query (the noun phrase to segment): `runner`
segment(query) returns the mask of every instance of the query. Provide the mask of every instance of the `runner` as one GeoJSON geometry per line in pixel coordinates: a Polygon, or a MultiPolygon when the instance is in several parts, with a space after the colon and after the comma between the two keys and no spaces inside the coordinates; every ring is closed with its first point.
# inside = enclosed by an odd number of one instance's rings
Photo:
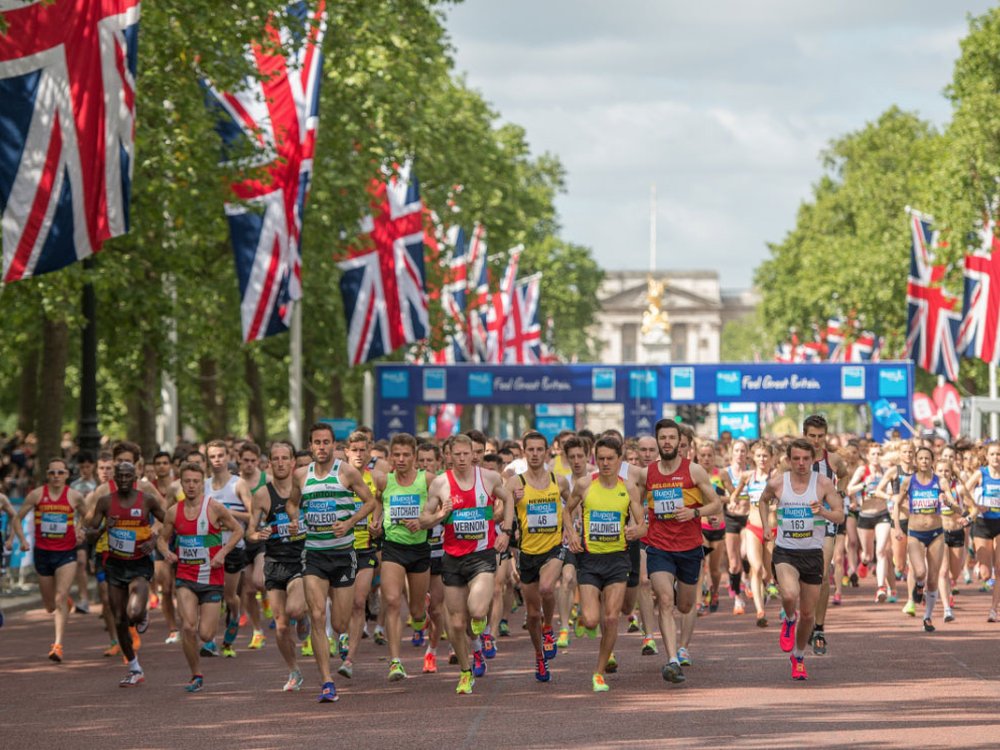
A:
{"type": "MultiPolygon", "coordinates": [[[[885,471],[876,492],[887,499],[887,510],[892,514],[894,505],[894,497],[899,493],[901,482],[915,471],[914,456],[915,449],[911,441],[899,441],[896,452],[899,462],[885,471]]],[[[896,601],[895,583],[906,573],[907,601],[903,608],[903,612],[911,616],[915,616],[915,604],[912,599],[914,580],[912,574],[907,568],[907,541],[905,537],[901,540],[897,539],[897,535],[893,535],[892,546],[892,558],[894,566],[894,577],[890,582],[892,589],[887,600],[891,603],[896,601]]],[[[905,518],[903,524],[904,535],[906,534],[905,518]]]]}
{"type": "Polygon", "coordinates": [[[632,567],[626,547],[628,541],[637,540],[646,534],[647,528],[637,486],[622,479],[619,474],[622,461],[622,444],[615,437],[601,437],[595,444],[598,471],[596,477],[584,477],[576,481],[563,513],[563,526],[569,541],[569,549],[577,554],[580,597],[580,621],[586,629],[602,628],[596,668],[592,678],[593,692],[607,692],[610,688],[604,678],[615,644],[628,575],[632,567]],[[583,532],[582,539],[574,527],[574,511],[581,506],[583,532]]]}
{"type": "Polygon", "coordinates": [[[22,504],[15,524],[20,525],[29,512],[34,514],[34,565],[44,606],[48,613],[54,613],[55,639],[48,655],[50,660],[60,663],[63,659],[63,639],[68,613],[68,595],[76,574],[77,557],[76,548],[84,537],[83,524],[85,509],[83,495],[67,486],[69,476],[68,465],[63,458],[53,458],[47,464],[46,483],[30,492],[22,504]]]}
{"type": "Polygon", "coordinates": [[[310,616],[314,655],[322,682],[319,702],[333,702],[338,700],[330,669],[330,653],[327,635],[327,601],[331,601],[330,618],[334,631],[345,632],[349,625],[353,601],[353,586],[357,568],[357,559],[353,546],[355,525],[375,509],[375,500],[359,471],[346,463],[333,459],[334,436],[332,427],[326,423],[316,423],[309,431],[313,463],[294,472],[291,494],[286,504],[291,533],[298,536],[300,504],[303,510],[306,530],[304,566],[303,570],[306,600],[310,616]],[[362,499],[361,507],[356,506],[354,495],[362,499]]]}
{"type": "Polygon", "coordinates": [[[157,538],[157,546],[161,556],[168,562],[177,565],[175,583],[178,608],[181,617],[183,651],[191,672],[191,679],[184,689],[190,693],[201,692],[205,678],[201,671],[199,642],[214,642],[223,596],[225,559],[242,539],[244,526],[234,518],[226,507],[205,494],[206,479],[205,470],[200,464],[189,462],[183,465],[179,476],[184,499],[170,508],[165,515],[162,534],[157,538]],[[175,538],[177,553],[169,550],[170,538],[175,538]],[[228,538],[223,542],[223,532],[228,532],[228,538]]]}
{"type": "MultiPolygon", "coordinates": [[[[990,581],[1000,568],[1000,542],[996,541],[1000,533],[1000,442],[988,444],[986,451],[986,465],[971,473],[966,483],[966,488],[975,500],[977,511],[972,532],[976,560],[979,566],[979,577],[984,583],[990,581]]],[[[1000,605],[1000,585],[993,583],[991,607],[987,618],[987,622],[997,622],[1000,605]]]]}
{"type": "MultiPolygon", "coordinates": [[[[564,544],[564,558],[557,598],[560,626],[557,642],[557,648],[565,648],[569,646],[569,634],[571,626],[571,612],[577,588],[577,576],[578,564],[577,555],[564,544]]],[[[570,474],[566,477],[570,492],[577,482],[591,475],[589,442],[574,435],[563,437],[562,446],[562,454],[570,468],[570,474]]],[[[573,518],[574,527],[578,535],[582,532],[582,522],[578,511],[573,518]]]]}
{"type": "Polygon", "coordinates": [[[481,641],[492,598],[498,554],[506,550],[512,531],[514,503],[499,474],[483,470],[473,464],[473,442],[467,435],[455,435],[451,442],[452,468],[434,480],[429,490],[427,503],[420,519],[422,528],[431,528],[438,523],[444,523],[444,551],[442,577],[445,588],[445,603],[449,618],[448,634],[458,660],[461,673],[456,693],[471,695],[475,676],[482,676],[486,670],[481,641]],[[474,639],[475,675],[470,665],[467,632],[470,626],[474,639]],[[503,520],[500,526],[495,523],[497,498],[502,502],[503,520]]]}
{"type": "Polygon", "coordinates": [[[421,526],[420,516],[427,503],[428,481],[426,473],[415,468],[417,440],[407,433],[397,433],[390,441],[389,452],[394,471],[387,475],[380,490],[382,512],[373,517],[370,533],[384,537],[382,552],[381,593],[390,657],[388,679],[394,681],[404,680],[408,676],[400,658],[400,645],[402,638],[401,602],[404,592],[408,592],[408,611],[414,630],[421,633],[426,626],[426,600],[430,582],[430,548],[427,542],[427,529],[421,526]]]}
{"type": "MultiPolygon", "coordinates": [[[[248,615],[253,627],[253,634],[247,648],[255,650],[263,648],[266,642],[262,621],[261,602],[258,602],[258,595],[265,596],[264,565],[265,546],[263,541],[252,541],[248,535],[245,539],[245,552],[246,568],[241,580],[240,591],[242,612],[241,623],[248,615]]],[[[237,490],[237,495],[242,497],[245,491],[252,505],[254,494],[267,484],[267,474],[260,468],[261,454],[259,446],[249,440],[241,444],[238,451],[239,463],[239,480],[244,486],[237,490]]],[[[269,619],[272,613],[264,612],[265,619],[269,619]]]]}
{"type": "MultiPolygon", "coordinates": [[[[658,649],[654,635],[656,624],[656,617],[651,585],[648,574],[647,553],[647,545],[645,540],[640,540],[640,574],[637,601],[639,612],[639,622],[643,636],[641,651],[642,655],[658,655],[658,649]]],[[[638,438],[638,451],[641,468],[645,468],[658,460],[659,454],[656,438],[650,434],[638,438]]]]}
{"type": "MultiPolygon", "coordinates": [[[[719,605],[719,591],[721,583],[723,558],[728,549],[726,545],[726,521],[723,512],[717,516],[701,516],[701,527],[706,558],[704,566],[707,570],[709,578],[709,612],[717,612],[719,605]]],[[[709,478],[715,494],[727,499],[733,488],[728,472],[720,472],[716,462],[715,442],[709,440],[696,440],[695,462],[704,468],[709,478]]],[[[739,579],[735,588],[732,585],[735,577],[730,573],[730,597],[734,599],[733,615],[741,615],[746,612],[739,579]]],[[[742,559],[738,543],[734,561],[729,562],[730,569],[735,564],[742,574],[742,559]]],[[[746,454],[746,444],[741,441],[743,459],[746,454]]],[[[704,572],[698,578],[703,578],[704,572]]]]}
{"type": "Polygon", "coordinates": [[[647,563],[652,589],[658,600],[660,629],[669,660],[662,670],[662,677],[673,684],[685,681],[678,653],[678,621],[692,611],[698,594],[698,584],[705,555],[702,535],[701,516],[721,515],[722,504],[712,485],[707,470],[681,455],[682,427],[669,418],[656,422],[655,433],[661,460],[642,470],[641,479],[645,490],[649,525],[647,563]]]}
{"type": "MultiPolygon", "coordinates": [[[[730,504],[735,506],[734,516],[739,517],[743,508],[747,508],[747,521],[743,535],[750,571],[750,588],[756,610],[756,626],[765,628],[768,624],[765,610],[767,599],[765,584],[771,564],[771,555],[773,544],[765,544],[763,530],[765,523],[762,519],[759,504],[760,496],[771,474],[773,451],[768,443],[759,441],[752,446],[753,469],[741,473],[730,497],[730,504]]],[[[773,517],[767,517],[766,524],[768,528],[774,529],[777,523],[773,517]]]]}
{"type": "Polygon", "coordinates": [[[104,567],[109,589],[109,600],[115,623],[117,638],[128,665],[128,671],[119,683],[120,687],[131,687],[144,682],[144,673],[132,645],[129,628],[136,627],[139,633],[145,632],[148,622],[149,584],[155,572],[151,555],[157,542],[149,518],[154,518],[162,524],[164,520],[164,511],[158,500],[134,489],[137,477],[136,467],[131,462],[123,461],[116,465],[114,475],[115,491],[101,495],[86,518],[86,526],[96,529],[105,523],[108,531],[109,555],[104,567]]]}
{"type": "Polygon", "coordinates": [[[507,480],[507,487],[516,501],[516,512],[521,535],[518,564],[521,587],[527,614],[527,629],[535,649],[535,679],[547,683],[551,677],[548,667],[548,661],[555,658],[558,650],[552,625],[555,608],[555,587],[560,578],[563,564],[563,508],[570,492],[566,478],[546,470],[545,463],[548,450],[548,441],[542,433],[531,431],[522,436],[523,454],[527,462],[527,471],[507,480]]]}
{"type": "Polygon", "coordinates": [[[885,495],[877,490],[883,479],[881,460],[882,447],[876,442],[872,442],[868,447],[865,465],[858,467],[848,485],[847,491],[849,495],[861,494],[861,506],[857,522],[861,549],[861,569],[867,569],[874,561],[877,587],[875,598],[875,603],[882,603],[886,601],[891,591],[889,580],[891,519],[885,495]]]}
{"type": "MultiPolygon", "coordinates": [[[[955,620],[954,611],[954,586],[965,565],[966,552],[966,534],[971,525],[968,521],[946,504],[941,510],[941,514],[945,543],[945,557],[939,577],[939,590],[943,598],[945,614],[944,621],[951,622],[955,620]]],[[[954,499],[974,512],[976,507],[964,485],[955,475],[953,462],[943,458],[935,464],[935,469],[943,484],[949,488],[954,499]]]]}
{"type": "MultiPolygon", "coordinates": [[[[790,470],[771,477],[759,499],[760,515],[768,518],[772,499],[777,501],[778,530],[772,563],[786,617],[780,629],[779,644],[782,651],[791,652],[792,680],[806,680],[808,676],[804,661],[805,648],[808,644],[823,579],[828,577],[828,569],[824,564],[824,543],[827,523],[842,524],[844,517],[843,501],[832,479],[814,469],[816,450],[810,439],[796,438],[787,447],[786,457],[790,470]]],[[[765,541],[769,542],[774,534],[768,525],[763,532],[765,541]]]]}
{"type": "MultiPolygon", "coordinates": [[[[437,673],[437,648],[441,638],[446,633],[446,614],[444,608],[444,586],[442,580],[442,565],[444,553],[443,544],[444,525],[438,522],[428,532],[428,545],[430,549],[430,579],[428,603],[428,616],[429,630],[423,668],[423,673],[437,673]]],[[[417,447],[417,466],[429,476],[438,476],[441,472],[441,451],[435,444],[424,443],[417,447]]]]}
{"type": "Polygon", "coordinates": [[[305,538],[304,525],[300,523],[299,533],[292,535],[288,513],[285,506],[291,491],[295,449],[288,441],[275,441],[270,446],[269,457],[272,479],[254,493],[249,535],[252,542],[264,543],[264,581],[274,618],[277,647],[289,670],[289,676],[282,690],[288,692],[299,691],[305,682],[297,661],[296,649],[291,624],[298,623],[300,634],[307,623],[302,574],[302,560],[305,538]]]}
{"type": "MultiPolygon", "coordinates": [[[[89,614],[90,610],[89,597],[89,576],[88,572],[90,551],[92,546],[85,538],[77,547],[77,568],[76,575],[77,599],[75,603],[74,611],[79,614],[89,614]]],[[[88,451],[79,451],[75,458],[76,465],[79,472],[79,477],[70,483],[70,487],[78,492],[85,498],[96,488],[98,483],[95,474],[96,463],[93,454],[88,451]]]]}
{"type": "Polygon", "coordinates": [[[934,453],[929,447],[921,447],[916,452],[916,472],[902,481],[899,494],[895,498],[893,520],[897,536],[903,534],[900,519],[904,513],[908,519],[907,532],[908,560],[915,579],[913,600],[917,605],[926,600],[923,624],[924,632],[933,632],[932,615],[938,594],[938,581],[944,553],[944,531],[941,519],[942,502],[955,512],[963,514],[963,520],[966,525],[971,514],[954,501],[949,488],[934,471],[934,453]]]}
{"type": "MultiPolygon", "coordinates": [[[[154,589],[159,592],[158,597],[159,605],[167,625],[168,635],[164,642],[171,644],[179,642],[180,638],[174,604],[174,568],[160,557],[154,550],[153,556],[154,564],[154,589]]],[[[173,487],[175,483],[173,472],[173,465],[170,454],[161,450],[153,456],[154,485],[168,504],[172,502],[170,498],[174,495],[173,487]]],[[[154,534],[160,534],[160,525],[158,521],[154,528],[154,534]]]]}

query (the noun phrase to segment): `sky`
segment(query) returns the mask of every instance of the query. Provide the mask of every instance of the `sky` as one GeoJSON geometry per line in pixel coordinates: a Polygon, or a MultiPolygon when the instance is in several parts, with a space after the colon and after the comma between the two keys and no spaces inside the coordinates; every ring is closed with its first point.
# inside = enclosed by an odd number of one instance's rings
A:
{"type": "Polygon", "coordinates": [[[767,243],[780,241],[794,225],[796,212],[822,174],[820,153],[832,139],[860,128],[894,104],[943,126],[950,118],[950,103],[943,97],[971,14],[977,16],[995,4],[979,0],[754,0],[617,0],[467,0],[447,12],[457,71],[499,111],[502,120],[523,125],[533,152],[558,154],[567,172],[567,191],[556,200],[564,239],[590,247],[601,266],[609,270],[649,268],[649,185],[657,189],[657,268],[718,269],[724,288],[749,288],[755,267],[768,256],[767,243]]]}

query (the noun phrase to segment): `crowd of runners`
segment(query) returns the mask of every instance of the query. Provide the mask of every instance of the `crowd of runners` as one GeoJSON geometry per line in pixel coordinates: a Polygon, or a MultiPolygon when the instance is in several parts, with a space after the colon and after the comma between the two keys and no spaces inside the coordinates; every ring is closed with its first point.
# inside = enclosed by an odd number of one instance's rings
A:
{"type": "MultiPolygon", "coordinates": [[[[846,588],[874,578],[872,607],[902,602],[902,615],[920,620],[919,632],[934,632],[939,601],[944,622],[954,621],[959,583],[993,592],[984,618],[996,623],[1000,592],[993,580],[1000,557],[1000,444],[920,439],[879,442],[833,438],[822,415],[805,418],[802,437],[758,442],[701,440],[688,425],[660,419],[652,436],[626,441],[619,432],[563,432],[553,442],[534,430],[502,442],[474,430],[433,443],[402,433],[380,442],[364,427],[339,442],[328,424],[313,425],[305,449],[277,440],[265,451],[250,441],[217,440],[144,459],[138,446],[124,440],[77,469],[60,457],[48,462],[45,483],[27,494],[5,542],[32,548],[44,606],[55,621],[50,660],[63,662],[68,613],[89,608],[70,599],[73,586],[86,598],[91,571],[97,582],[108,646],[104,656],[125,660],[124,688],[145,682],[139,654],[151,610],[158,609],[192,674],[184,689],[198,693],[205,687],[205,663],[213,657],[236,657],[241,629],[246,649],[262,649],[271,633],[289,675],[282,689],[297,692],[305,685],[303,657],[315,660],[322,703],[338,700],[333,673],[351,679],[360,648],[388,648],[388,681],[405,680],[408,668],[432,674],[456,665],[458,694],[469,694],[497,651],[497,638],[510,635],[513,609],[523,606],[524,626],[534,647],[534,679],[549,682],[553,661],[572,639],[596,639],[591,684],[595,693],[610,690],[605,675],[618,669],[615,648],[623,616],[630,632],[642,631],[641,654],[663,657],[662,679],[683,684],[699,615],[718,611],[724,584],[735,616],[752,613],[757,627],[774,629],[794,680],[807,680],[805,654],[825,655],[831,646],[826,617],[846,588]],[[422,664],[404,664],[403,637],[424,650],[422,664]],[[20,520],[33,515],[34,536],[25,540],[20,520]]],[[[1,494],[0,508],[13,516],[14,510],[1,494]]]]}

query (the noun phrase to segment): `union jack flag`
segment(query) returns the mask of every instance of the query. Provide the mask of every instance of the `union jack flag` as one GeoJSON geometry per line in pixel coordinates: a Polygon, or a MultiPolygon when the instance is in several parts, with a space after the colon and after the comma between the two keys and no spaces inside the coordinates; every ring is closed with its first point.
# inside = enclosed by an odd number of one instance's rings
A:
{"type": "Polygon", "coordinates": [[[473,343],[473,338],[468,307],[469,269],[481,266],[485,269],[485,256],[486,250],[483,226],[475,224],[470,237],[464,229],[456,225],[449,228],[446,234],[446,241],[451,249],[447,278],[442,295],[442,305],[454,329],[450,346],[452,350],[451,356],[457,361],[475,361],[477,353],[473,343]]]}
{"type": "Polygon", "coordinates": [[[534,274],[518,281],[513,291],[510,309],[506,319],[503,331],[503,361],[510,363],[539,363],[541,359],[541,328],[538,318],[538,309],[541,274],[534,274]]]}
{"type": "Polygon", "coordinates": [[[937,232],[932,231],[932,218],[911,210],[909,218],[911,233],[911,258],[907,290],[908,320],[907,324],[906,353],[922,368],[932,373],[943,375],[950,380],[956,381],[960,370],[956,343],[961,319],[957,311],[958,299],[947,293],[942,286],[946,269],[945,265],[932,265],[933,255],[929,248],[937,245],[937,232]]]}
{"type": "Polygon", "coordinates": [[[348,326],[348,351],[351,364],[356,365],[387,354],[406,344],[427,338],[429,326],[424,270],[425,215],[417,180],[410,175],[410,165],[406,164],[385,181],[376,178],[370,186],[372,215],[362,221],[362,232],[367,237],[362,247],[351,250],[347,259],[337,262],[342,271],[340,285],[348,326]]]}
{"type": "Polygon", "coordinates": [[[139,0],[27,0],[16,4],[4,2],[6,28],[0,39],[0,208],[2,213],[3,281],[10,282],[54,271],[100,251],[103,241],[128,232],[134,144],[135,96],[139,0]]]}
{"type": "Polygon", "coordinates": [[[827,323],[826,340],[829,353],[829,361],[851,363],[876,361],[878,345],[878,338],[873,332],[860,330],[860,326],[857,321],[849,321],[842,318],[830,318],[827,323]]]}
{"type": "Polygon", "coordinates": [[[958,336],[958,350],[967,357],[994,363],[1000,362],[1000,251],[1000,239],[995,235],[996,223],[991,217],[991,211],[987,210],[980,230],[981,244],[978,251],[965,257],[964,274],[964,296],[961,323],[958,336]]]}
{"type": "Polygon", "coordinates": [[[508,256],[508,263],[499,285],[499,290],[488,296],[485,313],[481,312],[480,317],[485,327],[486,339],[484,362],[499,363],[504,360],[504,329],[513,304],[513,298],[518,265],[524,247],[520,245],[510,249],[508,256]]]}
{"type": "Polygon", "coordinates": [[[256,154],[243,165],[257,173],[233,183],[230,190],[240,200],[225,204],[240,290],[243,341],[256,340],[288,330],[294,303],[301,299],[301,226],[310,183],[317,126],[322,60],[321,48],[325,27],[325,0],[317,0],[314,7],[303,1],[287,6],[295,26],[278,29],[270,22],[265,26],[266,44],[253,43],[246,53],[259,75],[246,78],[236,90],[226,93],[209,86],[211,103],[221,110],[217,129],[228,151],[239,144],[252,144],[256,154]]]}

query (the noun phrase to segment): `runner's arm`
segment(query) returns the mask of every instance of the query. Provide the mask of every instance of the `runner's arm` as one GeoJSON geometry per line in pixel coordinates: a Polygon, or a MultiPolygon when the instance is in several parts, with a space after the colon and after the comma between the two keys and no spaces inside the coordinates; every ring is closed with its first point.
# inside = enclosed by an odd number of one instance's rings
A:
{"type": "Polygon", "coordinates": [[[376,489],[375,498],[375,506],[369,521],[369,532],[377,537],[382,533],[383,515],[383,496],[387,483],[387,476],[384,472],[380,472],[376,469],[371,472],[376,489]]]}
{"type": "Polygon", "coordinates": [[[499,474],[490,471],[494,497],[500,499],[503,503],[503,524],[498,530],[495,546],[496,551],[503,552],[508,548],[513,532],[512,528],[515,506],[512,494],[505,485],[499,474]]]}
{"type": "Polygon", "coordinates": [[[751,475],[751,471],[743,471],[740,475],[737,485],[733,487],[728,496],[728,501],[731,506],[738,506],[738,498],[748,483],[751,475]]]}
{"type": "Polygon", "coordinates": [[[444,521],[451,509],[445,493],[448,483],[446,475],[438,475],[432,482],[429,488],[427,502],[419,517],[421,529],[430,529],[444,521]]]}
{"type": "Polygon", "coordinates": [[[285,503],[286,512],[289,517],[289,528],[290,532],[293,536],[299,534],[299,520],[301,496],[301,486],[306,473],[307,469],[304,467],[294,471],[291,492],[289,497],[285,503]]]}
{"type": "Polygon", "coordinates": [[[642,507],[639,489],[634,485],[628,485],[627,489],[629,496],[629,506],[630,514],[634,522],[633,525],[626,527],[626,539],[629,541],[635,541],[645,536],[648,532],[647,516],[642,507]]]}
{"type": "Polygon", "coordinates": [[[162,530],[156,541],[157,549],[165,561],[172,564],[178,561],[177,555],[169,549],[169,543],[174,534],[175,518],[180,505],[176,504],[167,510],[164,517],[162,530]]]}
{"type": "Polygon", "coordinates": [[[265,540],[271,536],[271,526],[266,526],[261,529],[261,521],[269,514],[271,505],[270,494],[266,485],[253,493],[250,521],[247,532],[247,539],[252,542],[260,542],[265,540]]]}
{"type": "MultiPolygon", "coordinates": [[[[702,503],[699,514],[703,517],[716,515],[722,513],[722,502],[720,497],[716,492],[707,472],[704,468],[696,464],[690,464],[690,470],[692,481],[696,484],[702,495],[702,503]]],[[[680,508],[676,515],[678,521],[687,521],[694,517],[693,508],[680,508]]]]}
{"type": "Polygon", "coordinates": [[[778,475],[769,479],[762,492],[758,502],[758,511],[760,516],[762,527],[762,534],[765,542],[772,540],[772,530],[769,522],[770,514],[770,506],[772,499],[777,499],[779,490],[778,488],[783,481],[782,474],[778,475]]]}
{"type": "Polygon", "coordinates": [[[910,477],[905,477],[900,485],[900,492],[893,496],[893,508],[892,513],[893,527],[897,534],[900,539],[903,535],[900,518],[901,515],[902,497],[909,491],[910,477]]]}
{"type": "Polygon", "coordinates": [[[249,524],[251,516],[252,507],[253,503],[248,483],[240,476],[235,486],[235,493],[242,503],[245,510],[235,510],[229,509],[231,515],[243,524],[249,524]]]}
{"type": "Polygon", "coordinates": [[[209,515],[215,515],[215,524],[232,532],[228,541],[222,547],[212,561],[212,567],[219,567],[223,562],[225,558],[238,544],[244,535],[243,526],[226,507],[217,501],[210,499],[209,508],[209,515]]]}
{"type": "Polygon", "coordinates": [[[359,521],[372,513],[376,508],[376,502],[375,498],[364,481],[362,474],[352,466],[342,465],[341,472],[346,472],[346,476],[342,474],[342,478],[346,479],[345,486],[352,491],[361,502],[361,506],[352,516],[342,523],[346,526],[345,533],[354,527],[359,521]]]}
{"type": "Polygon", "coordinates": [[[898,476],[898,468],[894,466],[889,468],[883,476],[873,493],[877,497],[889,502],[893,501],[894,495],[886,490],[891,486],[891,484],[898,476]]]}
{"type": "Polygon", "coordinates": [[[844,499],[840,492],[836,483],[825,477],[820,477],[817,486],[819,496],[813,506],[813,512],[833,524],[843,523],[845,518],[844,499]]]}
{"type": "Polygon", "coordinates": [[[866,465],[862,463],[855,471],[847,487],[847,495],[853,495],[863,490],[865,486],[863,478],[866,467],[866,465]]]}
{"type": "Polygon", "coordinates": [[[14,507],[7,496],[0,493],[0,505],[2,505],[3,512],[7,514],[9,528],[6,543],[6,547],[8,550],[12,549],[12,541],[15,536],[18,540],[22,550],[27,551],[28,547],[28,543],[23,533],[22,525],[18,519],[18,515],[14,507]]]}
{"type": "Polygon", "coordinates": [[[563,525],[564,533],[571,551],[576,552],[583,551],[580,539],[573,522],[573,517],[576,510],[581,504],[587,487],[590,483],[589,476],[575,481],[573,489],[563,509],[563,525]]]}
{"type": "Polygon", "coordinates": [[[39,487],[29,493],[22,504],[20,510],[18,511],[16,519],[19,525],[23,520],[34,508],[41,496],[42,488],[39,487]]]}

